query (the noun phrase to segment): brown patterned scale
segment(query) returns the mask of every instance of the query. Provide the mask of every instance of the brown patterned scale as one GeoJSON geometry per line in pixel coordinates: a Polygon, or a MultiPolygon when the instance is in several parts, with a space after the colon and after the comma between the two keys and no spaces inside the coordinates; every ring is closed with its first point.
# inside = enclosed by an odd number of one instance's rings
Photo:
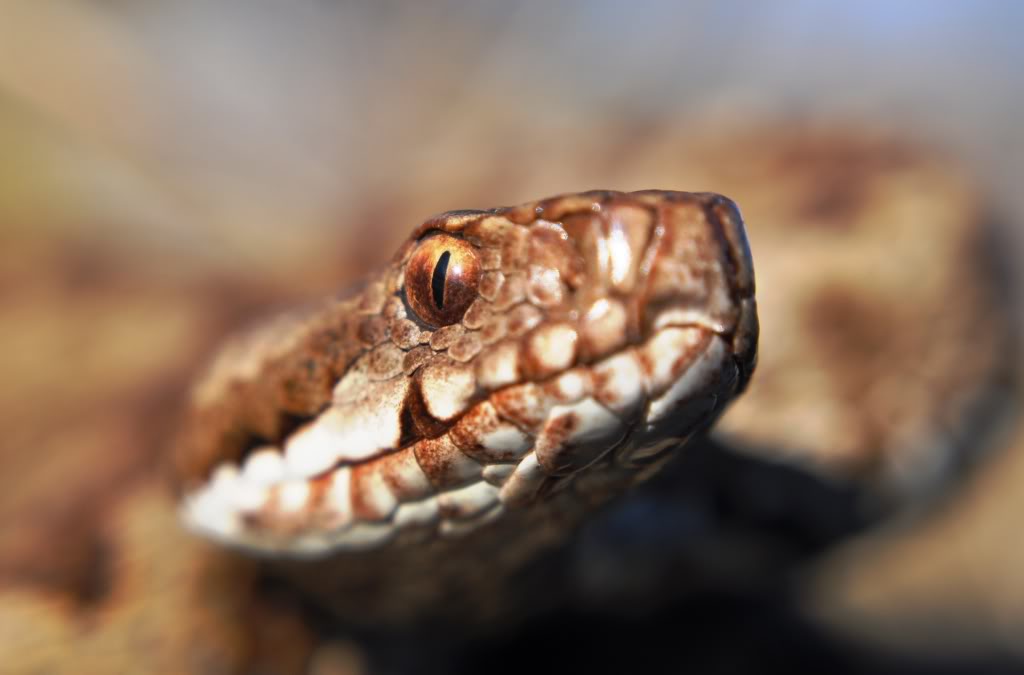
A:
{"type": "Polygon", "coordinates": [[[198,388],[176,457],[185,521],[194,529],[234,546],[283,556],[323,556],[342,551],[371,551],[463,535],[475,529],[513,527],[508,511],[565,509],[565,499],[597,502],[649,474],[692,435],[708,426],[746,385],[755,361],[757,326],[752,265],[740,214],[730,201],[718,195],[659,191],[624,193],[595,190],[492,211],[451,211],[423,222],[383,273],[352,297],[331,302],[315,314],[279,320],[227,347],[198,388]],[[582,494],[592,485],[616,486],[599,495],[582,494]]]}

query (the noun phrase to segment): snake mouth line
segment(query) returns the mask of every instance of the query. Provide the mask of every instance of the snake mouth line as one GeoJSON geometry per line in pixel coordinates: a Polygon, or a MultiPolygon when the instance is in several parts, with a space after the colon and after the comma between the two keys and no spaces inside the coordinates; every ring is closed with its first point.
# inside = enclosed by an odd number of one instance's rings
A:
{"type": "Polygon", "coordinates": [[[236,547],[272,556],[318,557],[341,551],[368,551],[398,539],[460,536],[496,520],[507,510],[523,508],[546,496],[552,483],[571,481],[578,475],[593,473],[592,464],[636,468],[664,449],[666,437],[680,442],[698,417],[712,417],[718,409],[721,393],[735,385],[737,368],[723,335],[700,323],[662,326],[646,340],[592,365],[573,368],[544,380],[500,389],[479,402],[441,437],[426,440],[359,462],[340,462],[313,477],[288,477],[280,453],[270,450],[253,453],[241,467],[221,463],[208,482],[186,495],[180,507],[188,527],[236,547]]]}

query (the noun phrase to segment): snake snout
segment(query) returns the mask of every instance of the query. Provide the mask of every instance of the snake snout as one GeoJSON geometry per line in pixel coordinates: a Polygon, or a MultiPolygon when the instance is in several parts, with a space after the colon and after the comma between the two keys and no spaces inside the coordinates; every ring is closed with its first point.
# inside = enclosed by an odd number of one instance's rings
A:
{"type": "Polygon", "coordinates": [[[740,317],[742,300],[753,296],[753,275],[751,258],[739,211],[729,199],[716,194],[696,194],[669,200],[660,205],[658,223],[648,253],[650,263],[643,291],[637,295],[642,332],[645,336],[669,326],[702,326],[720,335],[731,335],[736,329],[740,317]]]}
{"type": "Polygon", "coordinates": [[[732,335],[740,324],[743,302],[753,298],[754,287],[752,259],[739,210],[732,201],[718,194],[646,191],[604,199],[589,211],[575,212],[560,222],[575,248],[584,280],[575,291],[584,348],[598,356],[611,350],[619,333],[629,344],[643,341],[665,327],[702,326],[720,335],[732,335]]]}

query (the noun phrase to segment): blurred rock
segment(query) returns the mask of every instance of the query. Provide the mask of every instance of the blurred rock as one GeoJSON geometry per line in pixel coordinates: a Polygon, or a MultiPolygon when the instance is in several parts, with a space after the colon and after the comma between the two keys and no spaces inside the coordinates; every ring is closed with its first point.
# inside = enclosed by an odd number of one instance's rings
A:
{"type": "Polygon", "coordinates": [[[973,474],[960,489],[948,495],[935,512],[919,518],[900,521],[843,545],[819,563],[806,586],[804,600],[811,615],[849,638],[907,652],[929,654],[936,658],[998,653],[1024,657],[1024,573],[1024,545],[1019,532],[1024,505],[1024,427],[1018,424],[1007,446],[973,474]]]}

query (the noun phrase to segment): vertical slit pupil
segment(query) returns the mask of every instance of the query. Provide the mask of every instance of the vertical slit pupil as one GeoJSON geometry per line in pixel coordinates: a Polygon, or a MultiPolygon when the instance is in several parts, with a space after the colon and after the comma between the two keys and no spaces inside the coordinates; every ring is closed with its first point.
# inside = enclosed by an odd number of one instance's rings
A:
{"type": "Polygon", "coordinates": [[[439,258],[432,275],[432,292],[434,303],[438,310],[444,310],[444,293],[448,267],[451,255],[450,251],[445,251],[439,258]]]}

